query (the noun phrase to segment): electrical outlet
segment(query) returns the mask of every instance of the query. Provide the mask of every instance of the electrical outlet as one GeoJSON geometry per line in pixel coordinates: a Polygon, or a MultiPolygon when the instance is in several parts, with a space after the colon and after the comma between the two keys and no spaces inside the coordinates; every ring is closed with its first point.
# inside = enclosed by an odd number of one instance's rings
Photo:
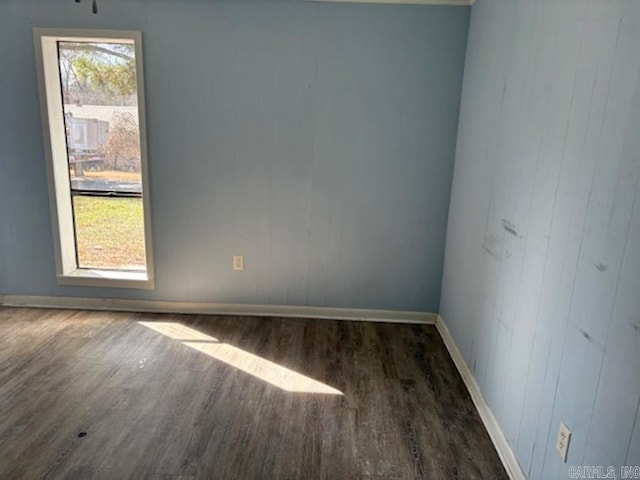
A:
{"type": "Polygon", "coordinates": [[[234,255],[233,258],[233,270],[240,271],[244,270],[244,257],[241,255],[234,255]]]}
{"type": "Polygon", "coordinates": [[[556,445],[556,449],[565,464],[567,460],[568,449],[571,437],[571,433],[568,427],[561,421],[556,445]]]}

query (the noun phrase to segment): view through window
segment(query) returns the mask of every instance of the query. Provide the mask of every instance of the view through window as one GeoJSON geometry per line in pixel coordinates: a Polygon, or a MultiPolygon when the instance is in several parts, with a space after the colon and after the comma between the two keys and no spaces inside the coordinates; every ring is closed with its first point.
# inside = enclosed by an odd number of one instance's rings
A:
{"type": "Polygon", "coordinates": [[[126,270],[144,270],[146,266],[144,220],[142,198],[141,155],[134,41],[124,42],[119,40],[113,42],[57,41],[58,57],[72,205],[77,264],[78,268],[126,270]]]}

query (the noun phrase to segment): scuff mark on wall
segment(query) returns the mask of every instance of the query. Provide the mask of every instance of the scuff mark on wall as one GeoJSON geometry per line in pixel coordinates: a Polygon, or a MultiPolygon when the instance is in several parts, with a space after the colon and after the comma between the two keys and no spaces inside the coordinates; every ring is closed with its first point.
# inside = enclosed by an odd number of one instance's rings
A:
{"type": "Polygon", "coordinates": [[[603,273],[607,271],[608,267],[608,265],[604,263],[600,262],[594,262],[594,265],[595,267],[598,271],[603,273]]]}
{"type": "Polygon", "coordinates": [[[507,220],[503,218],[502,223],[503,229],[512,235],[518,238],[522,238],[521,237],[518,233],[517,229],[516,229],[514,224],[507,220]]]}
{"type": "Polygon", "coordinates": [[[490,234],[484,237],[483,249],[493,258],[498,261],[502,261],[502,240],[490,234]]]}

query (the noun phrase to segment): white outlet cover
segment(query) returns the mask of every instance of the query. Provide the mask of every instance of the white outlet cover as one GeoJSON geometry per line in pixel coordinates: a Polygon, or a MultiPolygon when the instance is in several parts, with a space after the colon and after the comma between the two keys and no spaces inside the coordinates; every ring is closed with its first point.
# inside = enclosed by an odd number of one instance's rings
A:
{"type": "Polygon", "coordinates": [[[566,463],[567,459],[568,450],[571,437],[571,433],[568,427],[561,421],[556,445],[556,449],[561,457],[562,461],[566,463]]]}
{"type": "Polygon", "coordinates": [[[234,255],[233,258],[233,269],[237,271],[245,270],[244,269],[244,259],[242,255],[234,255]]]}

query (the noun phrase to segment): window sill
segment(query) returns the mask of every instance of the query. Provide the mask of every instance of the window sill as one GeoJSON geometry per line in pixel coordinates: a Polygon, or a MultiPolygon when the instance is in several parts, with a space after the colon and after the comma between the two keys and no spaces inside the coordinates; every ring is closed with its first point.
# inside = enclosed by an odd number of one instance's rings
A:
{"type": "Polygon", "coordinates": [[[59,285],[117,288],[155,289],[153,278],[149,278],[147,272],[118,271],[94,269],[77,269],[57,276],[57,281],[59,285]]]}

